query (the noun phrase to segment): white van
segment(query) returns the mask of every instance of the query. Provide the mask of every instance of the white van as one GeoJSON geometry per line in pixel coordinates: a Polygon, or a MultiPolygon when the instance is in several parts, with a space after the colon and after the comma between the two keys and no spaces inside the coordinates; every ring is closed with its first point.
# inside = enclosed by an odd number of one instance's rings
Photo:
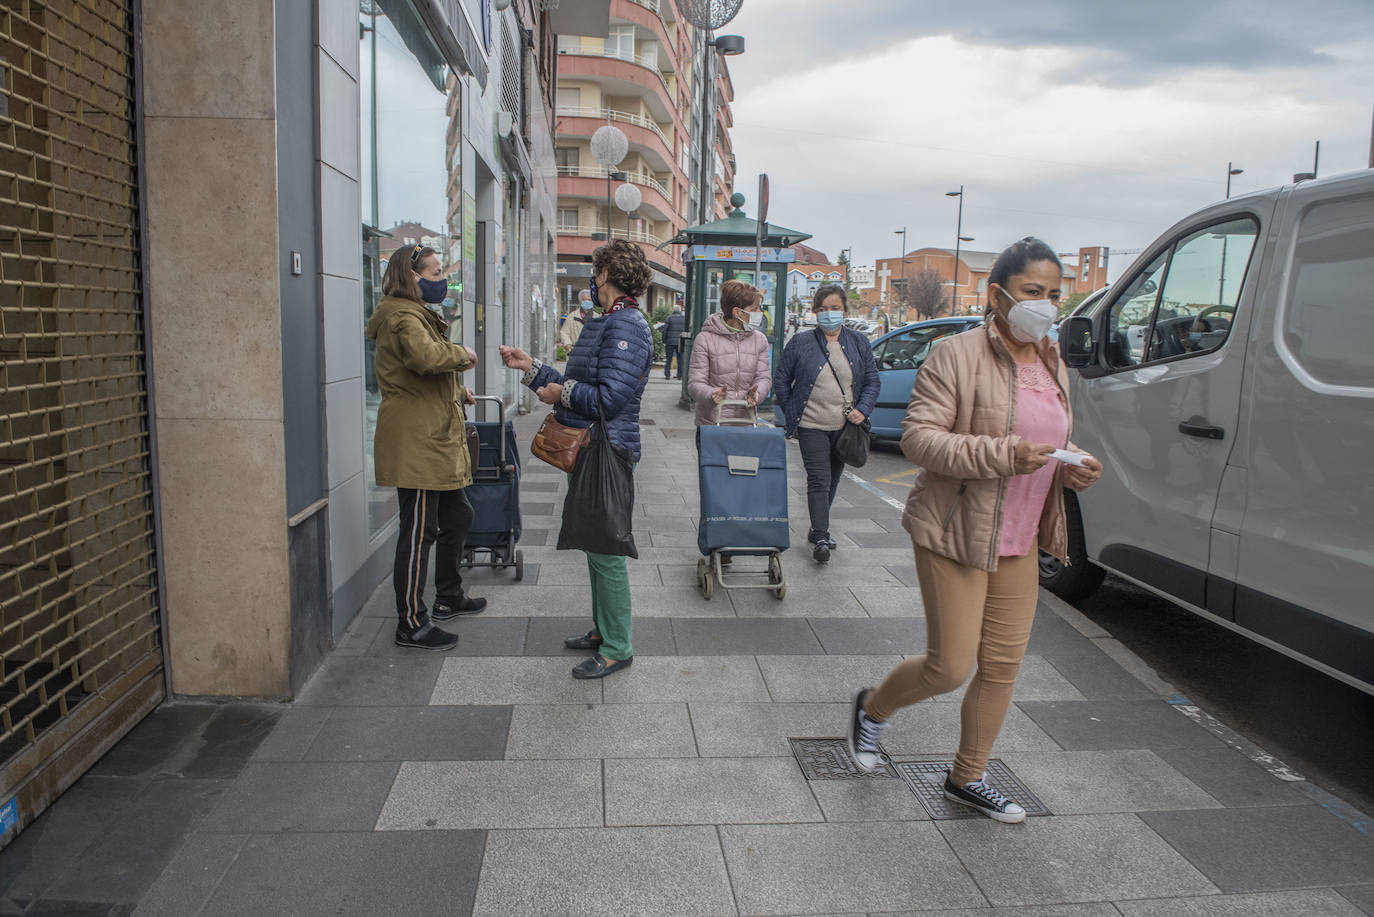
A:
{"type": "Polygon", "coordinates": [[[1102,460],[1105,474],[1095,487],[1069,502],[1070,565],[1042,556],[1041,583],[1070,602],[1087,596],[1100,586],[1104,568],[1366,691],[1374,694],[1374,169],[1233,198],[1191,214],[1152,244],[1090,310],[1065,320],[1059,335],[1066,363],[1078,369],[1072,387],[1076,444],[1102,460]]]}

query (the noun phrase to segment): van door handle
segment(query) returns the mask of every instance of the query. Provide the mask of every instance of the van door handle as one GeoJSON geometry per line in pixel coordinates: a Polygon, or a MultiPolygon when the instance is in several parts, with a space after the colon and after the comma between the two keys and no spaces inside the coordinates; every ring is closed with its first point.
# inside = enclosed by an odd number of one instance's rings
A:
{"type": "Polygon", "coordinates": [[[1208,424],[1205,418],[1198,416],[1194,416],[1187,421],[1183,421],[1178,424],[1178,431],[1186,435],[1215,440],[1223,440],[1225,435],[1223,427],[1208,424]]]}

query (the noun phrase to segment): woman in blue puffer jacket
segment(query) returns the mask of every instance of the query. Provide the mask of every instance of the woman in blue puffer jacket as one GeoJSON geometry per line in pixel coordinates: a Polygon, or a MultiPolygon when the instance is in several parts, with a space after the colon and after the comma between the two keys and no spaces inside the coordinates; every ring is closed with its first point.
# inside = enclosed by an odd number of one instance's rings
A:
{"type": "Polygon", "coordinates": [[[847,423],[860,424],[873,412],[881,382],[868,338],[843,325],[846,296],[844,288],[835,284],[818,287],[812,303],[819,327],[814,331],[798,331],[787,344],[774,375],[775,401],[784,414],[786,436],[797,438],[807,476],[807,490],[810,525],[808,540],[813,546],[813,559],[826,564],[836,545],[829,530],[829,515],[845,465],[834,451],[834,443],[847,423]]]}
{"type": "MultiPolygon", "coordinates": [[[[654,349],[651,329],[639,309],[638,298],[647,290],[652,276],[648,262],[639,245],[616,239],[593,252],[592,298],[601,314],[588,320],[569,355],[565,374],[531,357],[521,349],[502,345],[500,353],[505,366],[524,372],[523,382],[536,392],[542,402],[555,406],[555,419],[569,427],[587,428],[604,416],[604,431],[613,444],[628,451],[636,464],[640,458],[639,407],[652,363],[654,349]]],[[[572,669],[574,678],[600,678],[630,666],[633,659],[631,639],[631,598],[626,557],[586,553],[591,584],[593,628],[585,634],[564,639],[567,648],[594,650],[594,655],[572,669]]]]}

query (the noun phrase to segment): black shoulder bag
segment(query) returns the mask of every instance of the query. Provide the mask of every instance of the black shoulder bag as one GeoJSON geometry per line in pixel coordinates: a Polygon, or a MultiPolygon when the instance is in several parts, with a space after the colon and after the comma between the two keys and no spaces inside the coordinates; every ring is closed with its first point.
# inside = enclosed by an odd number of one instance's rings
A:
{"type": "Polygon", "coordinates": [[[634,486],[634,462],[629,451],[612,444],[607,430],[605,417],[598,398],[598,422],[592,427],[589,440],[578,452],[563,505],[562,520],[556,550],[580,550],[593,553],[638,558],[633,532],[634,486]]]}
{"type": "MultiPolygon", "coordinates": [[[[853,391],[852,386],[850,399],[844,406],[845,423],[834,443],[833,452],[847,465],[857,468],[863,467],[868,460],[871,440],[871,422],[867,417],[859,424],[848,422],[848,416],[853,407],[853,391]]],[[[818,328],[816,334],[828,367],[834,377],[843,397],[843,387],[829,357],[828,343],[818,328]]]]}

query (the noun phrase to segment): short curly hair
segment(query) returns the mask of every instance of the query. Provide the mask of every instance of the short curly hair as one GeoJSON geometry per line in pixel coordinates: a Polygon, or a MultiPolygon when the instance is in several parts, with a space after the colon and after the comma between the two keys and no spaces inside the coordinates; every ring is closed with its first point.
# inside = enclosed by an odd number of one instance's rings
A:
{"type": "Polygon", "coordinates": [[[617,239],[599,247],[593,252],[592,261],[594,275],[606,269],[608,282],[626,294],[638,298],[648,290],[651,279],[651,268],[643,250],[636,244],[625,240],[617,239]]]}

